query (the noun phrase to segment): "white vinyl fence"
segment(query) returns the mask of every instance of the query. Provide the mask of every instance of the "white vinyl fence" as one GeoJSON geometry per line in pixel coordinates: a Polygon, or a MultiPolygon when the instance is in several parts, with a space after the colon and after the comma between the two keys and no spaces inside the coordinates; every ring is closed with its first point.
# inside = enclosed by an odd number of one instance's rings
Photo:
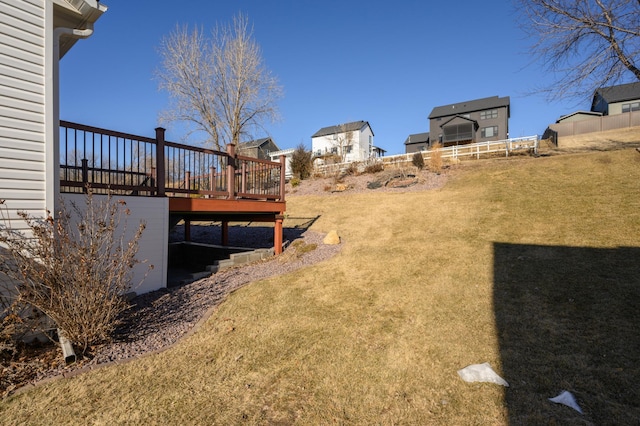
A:
{"type": "MultiPolygon", "coordinates": [[[[526,153],[537,154],[539,145],[539,139],[538,135],[530,136],[497,141],[489,141],[463,145],[452,146],[440,148],[439,151],[443,159],[447,158],[458,159],[462,157],[469,157],[478,159],[483,155],[490,154],[494,155],[503,153],[507,158],[510,154],[519,153],[526,153]]],[[[410,153],[374,158],[362,163],[362,167],[377,163],[381,163],[386,166],[402,165],[411,164],[415,153],[410,153]]],[[[315,169],[317,173],[325,175],[330,175],[338,172],[351,166],[349,162],[336,164],[316,165],[315,169]]],[[[421,151],[424,160],[428,161],[431,157],[433,150],[421,151]]]]}

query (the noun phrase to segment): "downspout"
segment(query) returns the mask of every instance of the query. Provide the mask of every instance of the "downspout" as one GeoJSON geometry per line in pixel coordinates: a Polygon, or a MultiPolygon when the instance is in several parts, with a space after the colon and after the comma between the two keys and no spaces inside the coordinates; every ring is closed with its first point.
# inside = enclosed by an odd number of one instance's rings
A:
{"type": "Polygon", "coordinates": [[[53,56],[52,71],[53,103],[52,108],[53,148],[46,160],[51,166],[49,175],[52,179],[52,185],[48,185],[47,190],[51,189],[51,199],[47,204],[54,218],[59,210],[60,184],[59,174],[60,160],[60,149],[59,132],[60,112],[59,105],[60,101],[59,78],[60,44],[60,38],[64,36],[80,39],[88,38],[94,32],[92,23],[87,22],[87,29],[78,29],[62,27],[55,28],[53,31],[53,56]]]}
{"type": "MultiPolygon", "coordinates": [[[[60,37],[65,36],[81,39],[87,38],[93,34],[93,24],[87,23],[88,28],[80,30],[71,28],[60,27],[53,29],[53,61],[52,65],[53,91],[53,139],[54,145],[51,153],[51,157],[46,160],[51,162],[53,173],[49,175],[53,180],[53,209],[51,213],[55,218],[59,210],[60,184],[59,172],[60,160],[59,123],[60,119],[59,104],[60,100],[59,95],[59,71],[60,49],[60,37]]],[[[76,355],[70,342],[64,335],[63,331],[58,328],[59,341],[66,365],[76,361],[76,355]]]]}

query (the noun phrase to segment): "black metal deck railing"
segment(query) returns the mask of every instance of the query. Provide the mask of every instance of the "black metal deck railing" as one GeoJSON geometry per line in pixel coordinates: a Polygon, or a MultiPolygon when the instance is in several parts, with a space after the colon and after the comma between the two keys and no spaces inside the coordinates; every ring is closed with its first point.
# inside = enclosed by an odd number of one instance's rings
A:
{"type": "Polygon", "coordinates": [[[217,151],[170,142],[164,140],[164,129],[158,127],[154,138],[133,135],[69,122],[60,121],[60,192],[84,192],[89,186],[95,192],[99,193],[108,191],[119,194],[152,196],[193,197],[232,199],[240,198],[262,200],[283,201],[285,177],[284,158],[279,162],[275,162],[237,155],[233,145],[227,145],[227,152],[217,151]]]}

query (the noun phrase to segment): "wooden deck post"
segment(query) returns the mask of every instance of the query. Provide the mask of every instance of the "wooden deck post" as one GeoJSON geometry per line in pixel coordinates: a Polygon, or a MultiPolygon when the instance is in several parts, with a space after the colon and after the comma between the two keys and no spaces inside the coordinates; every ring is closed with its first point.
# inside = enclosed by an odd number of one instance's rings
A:
{"type": "Polygon", "coordinates": [[[286,169],[286,156],[284,155],[280,155],[280,161],[281,165],[280,170],[280,201],[284,201],[285,199],[285,191],[286,169]]]}
{"type": "Polygon", "coordinates": [[[242,193],[246,193],[247,191],[247,178],[248,172],[246,166],[246,162],[243,161],[241,167],[241,186],[240,184],[241,189],[240,192],[242,193]]]}
{"type": "Polygon", "coordinates": [[[155,129],[156,133],[156,171],[157,193],[158,196],[165,196],[165,132],[165,128],[159,127],[155,129]]]}
{"type": "Polygon", "coordinates": [[[222,221],[221,226],[221,245],[226,246],[228,246],[229,235],[228,232],[228,221],[222,221]]]}
{"type": "Polygon", "coordinates": [[[228,199],[236,199],[235,182],[236,156],[235,153],[235,144],[228,144],[227,147],[228,160],[227,163],[227,183],[228,199]]]}
{"type": "Polygon", "coordinates": [[[274,238],[274,253],[277,255],[282,253],[283,239],[283,223],[284,215],[275,215],[274,238]]]}
{"type": "Polygon", "coordinates": [[[190,224],[191,226],[191,220],[185,218],[184,221],[185,224],[184,229],[184,240],[190,242],[191,240],[191,229],[190,224]]]}

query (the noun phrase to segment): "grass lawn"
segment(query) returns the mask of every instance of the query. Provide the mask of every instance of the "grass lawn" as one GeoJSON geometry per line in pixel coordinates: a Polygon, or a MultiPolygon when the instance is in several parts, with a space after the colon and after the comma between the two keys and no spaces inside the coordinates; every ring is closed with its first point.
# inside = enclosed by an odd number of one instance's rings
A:
{"type": "Polygon", "coordinates": [[[247,424],[634,424],[640,419],[640,193],[640,154],[632,149],[616,151],[463,163],[443,189],[424,192],[359,194],[291,197],[286,204],[291,217],[319,217],[311,229],[326,232],[336,228],[343,240],[342,252],[328,261],[282,276],[253,283],[230,295],[200,331],[166,352],[51,383],[0,402],[2,424],[247,424]],[[487,362],[511,385],[507,388],[487,383],[465,383],[456,373],[466,365],[487,362]],[[568,389],[575,395],[585,414],[547,400],[568,389]]]}

